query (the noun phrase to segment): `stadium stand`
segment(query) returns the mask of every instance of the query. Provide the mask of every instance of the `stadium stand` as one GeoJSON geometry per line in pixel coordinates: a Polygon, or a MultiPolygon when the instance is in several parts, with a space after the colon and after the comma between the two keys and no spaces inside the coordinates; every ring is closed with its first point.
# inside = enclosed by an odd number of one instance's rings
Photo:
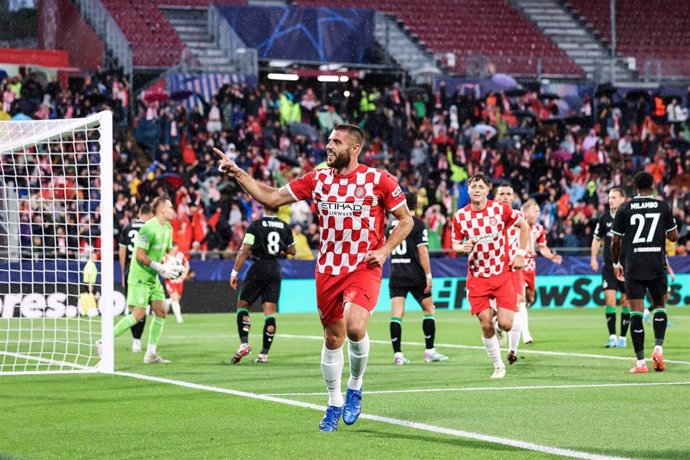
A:
{"type": "Polygon", "coordinates": [[[184,48],[184,44],[177,34],[175,30],[161,12],[160,7],[167,6],[204,7],[215,3],[226,4],[246,4],[246,1],[236,0],[165,0],[147,1],[125,0],[103,0],[103,4],[109,11],[132,45],[134,65],[138,67],[169,67],[176,64],[184,48]]]}
{"type": "MultiPolygon", "coordinates": [[[[678,247],[679,254],[690,250],[690,129],[687,122],[687,103],[670,111],[672,122],[664,115],[651,115],[656,98],[624,99],[613,105],[608,94],[580,101],[582,109],[573,109],[566,115],[576,121],[565,126],[562,118],[553,119],[554,102],[543,101],[535,92],[510,97],[493,92],[480,99],[443,87],[407,93],[394,84],[383,88],[353,81],[349,83],[350,97],[344,97],[340,87],[325,96],[326,104],[308,84],[286,88],[232,84],[223,86],[202,112],[198,106],[188,110],[180,101],[159,100],[138,104],[134,121],[129,121],[120,94],[127,83],[124,77],[111,70],[85,80],[81,88],[62,88],[57,81],[43,87],[31,74],[22,80],[12,75],[0,82],[5,100],[0,118],[67,118],[84,116],[110,107],[115,111],[114,184],[116,230],[125,227],[136,214],[137,204],[166,191],[174,197],[178,215],[174,222],[175,236],[181,250],[197,255],[238,250],[246,225],[259,214],[259,205],[219,174],[211,146],[219,146],[255,177],[279,186],[313,168],[324,159],[324,135],[340,120],[361,124],[369,137],[363,156],[364,163],[388,170],[397,176],[402,187],[419,195],[417,212],[430,228],[430,249],[440,251],[450,248],[448,215],[467,202],[466,177],[482,170],[496,181],[509,180],[518,192],[521,201],[534,197],[541,203],[550,246],[572,248],[589,246],[596,214],[604,210],[608,189],[615,185],[629,188],[633,172],[643,167],[653,174],[659,195],[673,202],[683,244],[678,247]],[[317,136],[307,135],[304,126],[312,127],[317,136]],[[300,132],[290,125],[296,122],[302,123],[300,132]],[[534,125],[524,124],[528,117],[534,125]]],[[[59,222],[46,220],[39,196],[26,198],[27,244],[33,231],[55,235],[59,222]],[[43,215],[40,222],[33,222],[36,214],[43,215]]],[[[311,245],[316,245],[316,230],[309,207],[301,203],[284,208],[279,215],[292,224],[301,224],[311,245]]],[[[79,224],[91,225],[98,221],[93,210],[84,209],[79,224]]],[[[97,242],[81,241],[79,247],[93,247],[97,242]]]]}
{"type": "MultiPolygon", "coordinates": [[[[618,53],[630,57],[635,57],[637,61],[637,69],[643,71],[646,60],[660,61],[661,66],[661,75],[690,76],[690,17],[686,14],[678,14],[687,8],[687,2],[680,0],[626,0],[619,1],[616,16],[617,33],[616,40],[618,53]]],[[[567,3],[580,13],[605,39],[611,41],[610,8],[608,2],[594,2],[586,0],[567,0],[567,3]]]]}
{"type": "Polygon", "coordinates": [[[299,0],[296,4],[306,6],[352,7],[371,8],[393,14],[434,53],[452,52],[456,54],[456,65],[452,70],[457,73],[465,73],[470,59],[477,54],[486,57],[496,68],[496,72],[532,75],[536,73],[537,61],[541,59],[543,73],[565,75],[582,76],[583,72],[558,46],[545,36],[505,0],[470,0],[459,2],[451,0],[443,0],[426,3],[420,9],[420,3],[414,0],[384,1],[353,0],[346,2],[334,0],[299,0]]]}

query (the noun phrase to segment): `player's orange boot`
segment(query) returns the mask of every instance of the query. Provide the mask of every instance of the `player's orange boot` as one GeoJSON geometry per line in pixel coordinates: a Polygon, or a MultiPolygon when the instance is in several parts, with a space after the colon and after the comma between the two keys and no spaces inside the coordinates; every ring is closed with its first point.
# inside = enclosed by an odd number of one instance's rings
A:
{"type": "Polygon", "coordinates": [[[649,372],[648,368],[646,364],[641,365],[643,366],[638,366],[636,365],[631,368],[629,372],[632,373],[638,373],[642,374],[647,373],[649,372]]]}
{"type": "Polygon", "coordinates": [[[665,370],[664,359],[663,355],[660,351],[656,350],[652,353],[651,357],[653,364],[654,370],[658,372],[661,372],[665,370]]]}

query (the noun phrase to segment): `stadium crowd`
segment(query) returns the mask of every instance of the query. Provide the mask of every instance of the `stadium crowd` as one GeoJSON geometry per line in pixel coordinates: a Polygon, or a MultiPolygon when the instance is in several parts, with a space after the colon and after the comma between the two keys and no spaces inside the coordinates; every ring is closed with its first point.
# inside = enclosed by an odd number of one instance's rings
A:
{"type": "MultiPolygon", "coordinates": [[[[114,149],[114,186],[116,234],[136,216],[138,203],[168,192],[173,198],[178,213],[173,225],[179,249],[195,256],[238,250],[247,225],[260,214],[260,206],[219,173],[211,147],[217,146],[256,178],[278,187],[318,166],[324,160],[324,139],[335,124],[352,121],[364,129],[369,138],[362,155],[363,163],[391,171],[405,191],[416,193],[419,202],[416,211],[429,228],[431,252],[451,249],[449,215],[468,202],[466,179],[480,170],[498,182],[509,181],[518,193],[516,206],[531,197],[539,201],[550,247],[579,248],[590,246],[597,215],[605,210],[608,190],[616,185],[631,192],[631,176],[642,167],[654,175],[657,195],[671,202],[679,226],[680,242],[669,254],[690,252],[690,132],[686,106],[680,99],[668,100],[642,93],[636,98],[613,99],[611,92],[585,96],[579,109],[562,114],[555,98],[544,98],[532,91],[497,91],[480,98],[473,93],[440,85],[403,90],[396,83],[382,89],[355,81],[336,86],[321,100],[312,87],[297,84],[286,89],[270,84],[227,84],[210,100],[184,103],[161,96],[137,101],[130,111],[126,79],[116,71],[107,71],[64,88],[57,80],[42,83],[33,75],[2,79],[3,103],[0,119],[40,119],[81,117],[106,108],[114,111],[116,134],[114,149]]],[[[27,223],[22,230],[25,245],[54,244],[69,224],[79,225],[80,232],[97,238],[98,208],[88,204],[73,213],[40,212],[42,193],[64,193],[65,187],[83,195],[96,178],[89,167],[89,155],[79,151],[72,157],[52,157],[52,182],[39,188],[28,184],[22,205],[27,223]],[[62,177],[69,168],[68,159],[75,162],[75,184],[62,177]]],[[[299,202],[281,209],[279,216],[292,225],[298,248],[298,257],[309,258],[319,242],[310,204],[299,202]]],[[[74,150],[92,151],[89,143],[74,143],[74,150]]],[[[6,176],[11,162],[6,154],[2,160],[6,176]]],[[[78,243],[81,248],[99,243],[89,240],[78,243]]]]}

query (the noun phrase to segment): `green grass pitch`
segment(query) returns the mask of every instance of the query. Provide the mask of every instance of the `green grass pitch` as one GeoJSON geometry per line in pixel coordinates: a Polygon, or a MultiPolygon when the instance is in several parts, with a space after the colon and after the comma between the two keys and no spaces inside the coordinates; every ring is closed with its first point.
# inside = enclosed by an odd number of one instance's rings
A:
{"type": "MultiPolygon", "coordinates": [[[[519,363],[509,367],[505,380],[489,380],[492,368],[481,342],[478,321],[466,312],[438,312],[437,317],[437,349],[450,357],[446,363],[424,363],[420,312],[412,304],[403,322],[403,350],[412,363],[407,366],[393,366],[388,329],[388,313],[374,313],[369,331],[373,343],[365,379],[363,413],[382,419],[362,418],[354,426],[341,425],[337,433],[324,434],[316,431],[322,411],[288,404],[286,400],[322,406],[327,402],[320,370],[321,329],[317,315],[279,315],[276,338],[267,364],[252,362],[261,346],[262,315],[254,313],[250,342],[255,351],[236,366],[227,363],[238,344],[235,317],[230,314],[187,315],[180,326],[170,316],[158,351],[174,363],[167,365],[143,365],[143,355],[131,353],[129,333],[116,340],[116,367],[119,372],[170,379],[160,383],[127,375],[37,375],[0,377],[0,458],[24,459],[129,458],[317,458],[321,459],[482,458],[557,458],[555,454],[464,436],[464,432],[596,455],[641,458],[690,458],[690,308],[668,308],[671,323],[664,347],[668,371],[643,375],[629,375],[633,353],[630,338],[626,349],[603,349],[607,334],[603,310],[536,310],[529,313],[534,345],[521,347],[519,363]],[[392,424],[389,419],[426,425],[426,429],[392,424]],[[281,401],[267,401],[247,396],[271,394],[281,401]],[[203,387],[183,387],[175,382],[198,384],[203,387]]],[[[646,326],[647,357],[651,353],[653,338],[652,326],[646,326]]]]}

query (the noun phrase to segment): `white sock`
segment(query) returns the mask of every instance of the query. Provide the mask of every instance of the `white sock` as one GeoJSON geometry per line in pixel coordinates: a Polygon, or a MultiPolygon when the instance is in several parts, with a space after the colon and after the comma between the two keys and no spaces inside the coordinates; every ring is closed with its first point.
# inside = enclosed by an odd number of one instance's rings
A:
{"type": "Polygon", "coordinates": [[[528,309],[525,301],[519,303],[519,314],[521,315],[520,322],[522,336],[524,341],[528,341],[532,339],[531,334],[529,330],[528,315],[528,309]]]}
{"type": "Polygon", "coordinates": [[[156,350],[157,346],[156,344],[148,344],[147,349],[147,353],[154,354],[156,354],[156,350]]]}
{"type": "Polygon", "coordinates": [[[489,356],[493,363],[495,368],[504,366],[500,354],[500,347],[498,339],[495,334],[490,338],[486,338],[482,336],[483,342],[489,356]]]}
{"type": "Polygon", "coordinates": [[[521,333],[521,315],[518,311],[513,318],[513,325],[508,333],[509,345],[509,351],[517,352],[518,347],[521,333]]]}
{"type": "Polygon", "coordinates": [[[363,382],[363,377],[368,360],[370,345],[369,335],[365,333],[365,337],[360,342],[354,342],[348,339],[349,347],[348,345],[349,354],[350,376],[347,387],[355,390],[361,390],[363,382]]]}
{"type": "Polygon", "coordinates": [[[661,354],[663,354],[663,347],[659,345],[657,345],[654,347],[654,351],[657,352],[657,351],[661,354]]]}
{"type": "Polygon", "coordinates": [[[426,349],[425,352],[428,353],[432,354],[435,353],[435,348],[430,348],[432,349],[426,349]]]}
{"type": "Polygon", "coordinates": [[[133,339],[132,345],[135,346],[139,346],[140,348],[141,344],[141,340],[139,339],[133,339]]]}
{"type": "Polygon", "coordinates": [[[640,359],[636,360],[636,365],[637,367],[641,367],[645,365],[646,364],[644,359],[640,359]]]}
{"type": "Polygon", "coordinates": [[[176,320],[178,323],[182,323],[183,319],[181,313],[181,306],[179,302],[177,301],[171,301],[171,308],[175,316],[176,320]]]}
{"type": "Polygon", "coordinates": [[[327,388],[329,399],[328,406],[342,407],[344,403],[341,386],[341,378],[344,365],[344,357],[342,347],[335,350],[330,350],[324,345],[322,349],[321,362],[322,375],[327,388]]]}

